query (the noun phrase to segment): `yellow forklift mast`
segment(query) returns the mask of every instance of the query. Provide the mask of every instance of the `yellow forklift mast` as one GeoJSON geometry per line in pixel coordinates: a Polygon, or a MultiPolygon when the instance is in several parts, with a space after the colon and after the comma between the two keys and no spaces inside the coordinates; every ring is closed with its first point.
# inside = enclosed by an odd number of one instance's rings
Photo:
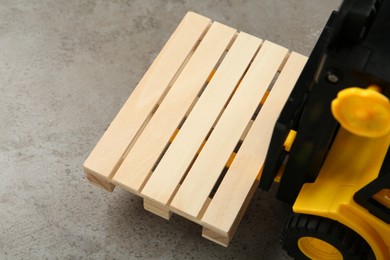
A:
{"type": "Polygon", "coordinates": [[[294,213],[286,222],[281,235],[281,242],[290,255],[299,259],[366,259],[371,254],[377,259],[390,259],[390,154],[388,150],[390,142],[390,106],[389,102],[390,90],[390,0],[345,0],[338,11],[332,14],[320,37],[275,126],[259,185],[263,190],[268,190],[276,178],[280,181],[277,193],[279,199],[292,205],[294,213]],[[283,168],[282,176],[278,175],[283,168]]]}

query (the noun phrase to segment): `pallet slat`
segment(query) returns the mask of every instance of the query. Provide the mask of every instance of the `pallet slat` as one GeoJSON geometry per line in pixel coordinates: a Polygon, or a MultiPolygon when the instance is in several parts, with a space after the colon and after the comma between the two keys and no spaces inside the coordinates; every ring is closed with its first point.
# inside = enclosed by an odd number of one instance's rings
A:
{"type": "Polygon", "coordinates": [[[207,87],[191,112],[164,156],[148,181],[141,193],[146,197],[156,201],[165,205],[167,204],[177,188],[188,167],[223,109],[234,89],[245,72],[261,43],[260,39],[241,32],[232,46],[207,87]]]}
{"type": "Polygon", "coordinates": [[[264,105],[261,109],[243,144],[214,197],[207,209],[201,221],[207,228],[224,235],[229,236],[236,227],[238,212],[243,211],[243,207],[248,203],[244,202],[252,197],[246,197],[252,193],[251,190],[257,188],[257,184],[256,179],[263,165],[274,126],[283,106],[294,86],[306,62],[306,57],[293,52],[290,56],[267,99],[264,105]]]}
{"type": "Polygon", "coordinates": [[[132,141],[136,136],[138,132],[155,108],[159,100],[169,87],[172,80],[199,41],[210,26],[210,19],[194,13],[189,12],[184,18],[166,44],[142,79],[110,125],[100,140],[86,160],[84,164],[84,172],[95,174],[103,178],[111,178],[121,161],[121,158],[132,141]]]}
{"type": "Polygon", "coordinates": [[[217,180],[252,116],[282,63],[289,51],[285,48],[267,41],[262,46],[242,81],[215,128],[175,196],[171,204],[176,213],[189,217],[197,218],[204,204],[211,192],[217,180]]]}
{"type": "Polygon", "coordinates": [[[236,30],[219,23],[214,22],[189,61],[182,71],[159,107],[137,140],[119,168],[113,179],[114,183],[132,191],[139,192],[148,176],[151,172],[156,162],[167,145],[171,137],[200,91],[206,82],[213,69],[217,64],[219,60],[234,38],[236,30]]]}

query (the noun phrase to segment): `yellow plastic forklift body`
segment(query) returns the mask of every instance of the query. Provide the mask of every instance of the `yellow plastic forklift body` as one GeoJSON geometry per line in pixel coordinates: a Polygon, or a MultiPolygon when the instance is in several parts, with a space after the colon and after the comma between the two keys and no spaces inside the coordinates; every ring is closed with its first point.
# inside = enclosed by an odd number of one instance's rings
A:
{"type": "Polygon", "coordinates": [[[356,232],[366,240],[374,252],[376,259],[390,259],[390,225],[374,216],[354,201],[353,197],[356,192],[369,183],[377,177],[389,146],[390,140],[390,134],[381,137],[373,138],[364,137],[355,135],[341,127],[318,176],[314,183],[306,183],[301,190],[297,199],[293,207],[294,212],[321,216],[335,220],[347,226],[356,232]]]}

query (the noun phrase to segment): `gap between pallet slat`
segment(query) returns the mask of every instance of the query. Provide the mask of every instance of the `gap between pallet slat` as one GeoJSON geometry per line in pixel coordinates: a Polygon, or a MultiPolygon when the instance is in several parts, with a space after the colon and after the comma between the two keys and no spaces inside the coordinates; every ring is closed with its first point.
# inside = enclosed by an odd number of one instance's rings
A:
{"type": "Polygon", "coordinates": [[[218,23],[214,22],[201,43],[167,95],[163,102],[130,151],[115,175],[113,179],[114,183],[121,186],[126,189],[139,191],[146,181],[150,176],[151,171],[157,160],[166,147],[172,135],[196,96],[204,84],[229,43],[232,41],[236,31],[231,28],[218,23]],[[189,81],[193,72],[197,72],[197,76],[193,80],[189,81]]]}
{"type": "MultiPolygon", "coordinates": [[[[187,118],[193,109],[205,90],[208,86],[210,82],[208,79],[198,93],[189,107],[178,127],[179,131],[181,127],[185,122],[187,118]]],[[[145,186],[156,168],[160,162],[166,152],[169,148],[171,142],[168,142],[164,149],[155,163],[153,167],[151,172],[147,175],[145,179],[141,185],[138,191],[142,191],[145,186]]],[[[216,72],[223,61],[225,59],[226,55],[234,42],[237,38],[238,33],[236,32],[228,45],[210,74],[211,75],[214,71],[216,72]]],[[[190,168],[192,164],[188,167],[190,168]]]]}
{"type": "MultiPolygon", "coordinates": [[[[193,216],[198,216],[199,212],[203,205],[204,201],[209,195],[217,180],[220,173],[219,169],[224,159],[223,166],[224,166],[230,154],[229,150],[233,140],[236,142],[236,135],[240,132],[238,139],[248,124],[244,122],[248,116],[248,123],[252,116],[253,112],[249,115],[246,115],[239,116],[240,110],[246,111],[254,111],[257,106],[252,110],[252,107],[256,104],[253,95],[259,96],[258,104],[268,87],[281,64],[284,60],[288,51],[284,48],[268,42],[266,50],[262,48],[258,55],[258,60],[255,67],[251,66],[251,75],[244,78],[247,89],[238,88],[239,96],[235,95],[234,104],[229,103],[229,114],[223,113],[223,124],[219,122],[217,126],[218,131],[213,131],[210,139],[213,137],[213,141],[210,145],[210,140],[206,143],[207,152],[202,151],[198,159],[180,188],[170,206],[193,216]],[[231,132],[227,133],[225,127],[231,128],[231,121],[233,117],[235,123],[240,122],[234,127],[233,138],[231,132]],[[246,98],[251,98],[251,103],[241,109],[239,104],[246,98]],[[258,73],[268,66],[269,70],[264,75],[258,73]],[[223,140],[230,141],[224,143],[224,147],[217,152],[219,145],[223,143],[223,140]],[[256,89],[255,85],[260,85],[262,89],[256,89]],[[203,177],[205,171],[211,173],[203,177]],[[224,139],[224,135],[229,136],[230,139],[224,139]],[[217,164],[214,159],[210,159],[210,156],[218,160],[217,164]],[[224,157],[229,151],[228,157],[224,157]],[[197,197],[192,196],[195,192],[197,197]],[[258,81],[260,74],[262,78],[258,81]]],[[[236,144],[231,148],[233,149],[236,144]]]]}
{"type": "MultiPolygon", "coordinates": [[[[177,187],[169,200],[168,206],[170,204],[177,192],[180,186],[186,177],[191,168],[202,149],[207,141],[207,140],[212,133],[214,129],[224,112],[229,103],[234,95],[234,94],[239,87],[241,83],[252,63],[255,57],[256,57],[264,42],[263,40],[262,40],[258,48],[252,58],[238,82],[234,89],[227,100],[210,130],[207,134],[205,139],[203,143],[196,154],[186,170],[177,187]]],[[[243,141],[250,128],[250,126],[253,122],[253,120],[251,120],[240,139],[242,141],[243,141]]],[[[204,207],[204,211],[202,210],[204,214],[205,209],[206,210],[209,203],[206,203],[204,207]]],[[[210,199],[213,198],[211,194],[210,199]]],[[[197,216],[200,217],[202,216],[197,216]]]]}
{"type": "Polygon", "coordinates": [[[176,29],[156,58],[128,99],[125,103],[86,160],[83,165],[84,169],[102,178],[107,179],[112,176],[118,163],[126,150],[129,144],[141,127],[148,115],[155,110],[155,106],[175,74],[199,40],[203,36],[210,26],[210,19],[194,13],[188,12],[185,17],[176,29]],[[166,70],[166,62],[170,63],[166,70]],[[128,129],[125,132],[120,129],[128,129]]]}
{"type": "MultiPolygon", "coordinates": [[[[199,39],[194,47],[184,61],[168,85],[167,89],[164,91],[153,110],[142,125],[128,146],[114,170],[109,179],[112,179],[118,169],[123,162],[124,158],[126,157],[136,141],[149,122],[152,117],[155,113],[162,102],[182,71],[189,61],[200,44],[209,29],[211,25],[211,22],[199,39]]],[[[184,122],[186,118],[185,116],[178,127],[179,129],[184,122]]],[[[156,166],[161,159],[163,155],[162,153],[156,164],[156,166]]],[[[202,93],[207,84],[207,82],[200,92],[201,93],[202,93]]],[[[167,150],[169,145],[170,144],[168,144],[163,153],[167,150]]],[[[193,103],[196,103],[197,99],[195,99],[193,103]]],[[[193,104],[191,108],[192,108],[194,104],[193,104]]],[[[188,115],[187,113],[186,116],[188,115]]]]}
{"type": "MultiPolygon", "coordinates": [[[[239,141],[238,141],[236,146],[233,151],[236,155],[239,152],[240,148],[252,126],[254,121],[255,121],[257,116],[261,111],[261,109],[273,87],[277,81],[281,72],[283,69],[287,61],[290,56],[290,53],[288,52],[285,57],[283,61],[279,67],[267,89],[262,98],[252,117],[244,131],[241,136],[239,141]]],[[[229,169],[230,168],[225,166],[225,167],[221,172],[221,173],[210,194],[209,198],[213,198],[215,193],[216,193],[225,176],[229,169]]],[[[203,213],[206,211],[207,207],[205,207],[203,213]]],[[[197,218],[201,218],[204,216],[202,215],[197,218]]],[[[235,157],[234,155],[233,160],[234,162],[235,157]]],[[[229,162],[230,158],[230,156],[228,160],[229,162]]],[[[208,202],[207,206],[210,204],[208,202]]]]}
{"type": "MultiPolygon", "coordinates": [[[[212,234],[211,239],[216,242],[218,243],[219,242],[214,240],[220,236],[223,237],[227,237],[229,241],[235,232],[244,214],[247,207],[257,188],[259,180],[260,179],[255,177],[254,182],[245,198],[243,203],[240,208],[228,232],[224,232],[207,223],[208,222],[203,222],[203,216],[202,218],[203,226],[206,227],[207,232],[211,233],[212,234]]],[[[302,63],[297,62],[297,66],[299,66],[303,67],[302,63]]],[[[257,176],[260,176],[260,173],[262,169],[261,168],[257,176]]],[[[209,234],[208,236],[207,234],[206,238],[210,238],[209,234]]],[[[288,90],[292,88],[293,87],[289,86],[288,90]]],[[[297,57],[295,53],[293,58],[297,57]]],[[[281,109],[279,106],[277,109],[281,109]]],[[[291,66],[290,64],[290,68],[291,70],[291,66]]],[[[291,82],[289,82],[290,84],[291,86],[291,82]]],[[[270,93],[274,96],[274,94],[270,93]]],[[[269,108],[268,106],[268,110],[269,112],[269,108]]],[[[296,73],[296,71],[293,72],[296,73]]],[[[261,160],[261,158],[258,159],[261,160]]],[[[237,174],[237,172],[234,173],[237,174]]],[[[261,114],[261,109],[260,112],[261,114]]]]}
{"type": "Polygon", "coordinates": [[[278,69],[277,73],[280,74],[282,71],[289,58],[291,54],[290,50],[286,55],[283,61],[278,69]]]}
{"type": "Polygon", "coordinates": [[[107,178],[112,179],[118,169],[121,165],[136,141],[143,131],[155,113],[167,94],[178,77],[194,53],[200,42],[199,40],[197,44],[195,47],[194,47],[176,73],[168,85],[168,88],[163,93],[152,111],[148,116],[129,144],[125,151],[120,160],[114,169],[112,173],[112,174],[107,178]]]}
{"type": "MultiPolygon", "coordinates": [[[[210,199],[212,199],[222,181],[226,174],[230,166],[233,162],[242,144],[252,125],[253,125],[254,119],[251,119],[248,124],[240,138],[232,153],[229,158],[228,158],[224,168],[223,169],[209,196],[210,199]]],[[[203,216],[199,216],[200,218],[203,216]]]]}
{"type": "MultiPolygon", "coordinates": [[[[225,166],[222,170],[218,179],[214,185],[210,194],[209,197],[210,198],[212,199],[214,195],[217,191],[225,176],[229,168],[230,167],[227,166],[230,159],[233,158],[232,162],[234,162],[235,156],[232,157],[232,155],[226,160],[225,166]]],[[[251,127],[253,124],[254,120],[251,119],[248,123],[240,138],[235,147],[232,153],[233,154],[237,154],[238,153],[241,146],[251,128],[251,127]]],[[[203,217],[199,215],[198,218],[199,218],[203,217]]]]}
{"type": "Polygon", "coordinates": [[[252,61],[260,46],[261,40],[244,34],[238,36],[237,45],[234,45],[223,61],[213,77],[207,89],[207,94],[203,94],[200,98],[202,102],[194,110],[196,111],[189,115],[189,122],[186,121],[172,145],[174,145],[168,154],[164,158],[163,165],[157,169],[145,189],[141,192],[152,198],[165,203],[172,198],[172,193],[180,182],[185,176],[197,156],[196,149],[200,150],[198,146],[201,146],[202,138],[209,136],[212,130],[210,128],[214,125],[220,116],[221,110],[228,102],[231,98],[233,89],[237,87],[238,83],[243,77],[252,61]],[[180,157],[180,167],[173,166],[179,151],[183,148],[187,155],[180,157]],[[164,188],[159,185],[164,176],[173,171],[175,172],[173,179],[169,175],[164,188]],[[184,149],[187,139],[193,140],[189,149],[184,149]],[[207,113],[211,107],[211,116],[204,118],[201,113],[207,113]],[[191,135],[196,130],[199,134],[191,135]],[[202,130],[197,131],[199,125],[202,130]],[[214,101],[219,101],[214,106],[214,101]],[[233,75],[230,71],[234,71],[233,75]],[[218,93],[222,95],[222,99],[218,93]]]}
{"type": "MultiPolygon", "coordinates": [[[[168,205],[173,199],[180,186],[186,177],[191,168],[208,139],[218,122],[234,94],[235,91],[239,86],[243,77],[244,77],[253,60],[253,57],[250,63],[244,73],[241,77],[238,84],[237,85],[230,96],[225,104],[223,109],[222,109],[210,130],[206,136],[206,137],[203,143],[189,165],[179,183],[178,187],[177,187],[169,200],[168,205]]],[[[251,122],[253,123],[253,120],[251,120],[244,132],[240,139],[241,143],[243,141],[246,135],[250,128],[251,122]]],[[[257,49],[257,51],[254,57],[255,57],[258,51],[257,49]]],[[[210,195],[210,198],[212,198],[212,195],[210,195]]]]}
{"type": "Polygon", "coordinates": [[[287,63],[280,76],[258,116],[255,121],[237,156],[240,160],[234,161],[225,177],[212,202],[209,206],[202,220],[205,226],[223,234],[229,233],[236,228],[244,211],[242,206],[252,195],[255,190],[253,187],[257,187],[258,177],[261,170],[261,166],[265,157],[270,136],[272,134],[273,126],[277,119],[277,115],[281,110],[286,99],[293,88],[298,77],[307,59],[300,54],[292,53],[287,63]],[[243,175],[238,176],[239,172],[243,175]],[[225,216],[222,220],[221,215],[225,216]],[[230,200],[229,204],[225,203],[230,200]]]}

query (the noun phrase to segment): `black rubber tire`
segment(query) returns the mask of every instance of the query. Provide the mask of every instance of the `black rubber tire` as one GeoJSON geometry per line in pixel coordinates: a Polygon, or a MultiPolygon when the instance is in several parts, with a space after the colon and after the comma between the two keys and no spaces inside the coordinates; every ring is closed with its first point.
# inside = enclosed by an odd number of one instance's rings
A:
{"type": "Polygon", "coordinates": [[[300,249],[298,245],[298,240],[303,237],[311,237],[319,239],[328,243],[334,247],[340,252],[344,259],[367,259],[370,252],[370,248],[366,241],[355,232],[347,227],[333,220],[316,216],[300,214],[293,214],[285,223],[282,233],[280,235],[280,240],[283,247],[287,252],[288,254],[296,259],[309,259],[300,249]]]}

